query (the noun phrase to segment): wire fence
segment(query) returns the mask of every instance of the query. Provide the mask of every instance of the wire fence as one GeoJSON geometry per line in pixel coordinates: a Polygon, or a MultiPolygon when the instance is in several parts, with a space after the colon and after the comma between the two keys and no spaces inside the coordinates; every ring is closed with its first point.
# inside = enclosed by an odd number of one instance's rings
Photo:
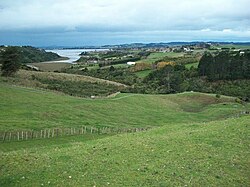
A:
{"type": "Polygon", "coordinates": [[[1,142],[20,141],[22,141],[34,139],[43,139],[59,137],[76,135],[93,134],[113,134],[126,133],[130,133],[144,131],[148,130],[150,128],[121,128],[105,127],[95,128],[97,127],[81,126],[83,127],[73,128],[49,128],[41,130],[26,130],[12,131],[8,131],[0,132],[1,142]]]}

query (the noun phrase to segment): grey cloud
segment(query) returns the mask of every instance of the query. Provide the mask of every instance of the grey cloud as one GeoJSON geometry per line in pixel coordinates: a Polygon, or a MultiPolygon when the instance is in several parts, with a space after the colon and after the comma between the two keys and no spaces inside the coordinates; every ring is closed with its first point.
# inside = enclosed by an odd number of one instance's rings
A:
{"type": "Polygon", "coordinates": [[[232,40],[236,39],[242,41],[250,40],[250,13],[249,9],[250,5],[250,0],[156,0],[45,0],[41,1],[27,0],[0,0],[0,15],[1,19],[0,26],[0,42],[7,42],[4,36],[11,36],[22,43],[32,43],[37,44],[42,42],[47,36],[48,42],[55,42],[68,41],[72,40],[72,44],[84,41],[95,43],[101,43],[111,41],[115,42],[120,41],[144,41],[151,42],[155,41],[190,40],[204,40],[209,39],[220,40],[218,39],[232,40]],[[231,32],[222,32],[226,29],[231,29],[231,32]],[[39,37],[44,39],[40,41],[39,37]],[[23,37],[22,39],[17,37],[23,37]]]}
{"type": "Polygon", "coordinates": [[[66,1],[52,0],[35,1],[31,0],[19,0],[17,1],[4,1],[3,5],[4,9],[0,13],[0,15],[3,19],[0,24],[1,30],[29,29],[36,28],[61,27],[68,28],[85,27],[89,28],[102,27],[105,31],[107,27],[114,28],[132,27],[136,30],[168,30],[180,29],[185,30],[190,28],[193,30],[200,27],[200,25],[206,26],[206,24],[210,27],[212,26],[217,29],[223,29],[221,25],[224,27],[230,27],[232,22],[238,22],[237,27],[244,28],[248,27],[250,15],[248,8],[250,4],[249,1],[243,0],[193,0],[137,0],[138,1],[130,0],[94,0],[90,1],[86,0],[70,0],[66,1]],[[248,21],[242,22],[244,19],[248,21]]]}

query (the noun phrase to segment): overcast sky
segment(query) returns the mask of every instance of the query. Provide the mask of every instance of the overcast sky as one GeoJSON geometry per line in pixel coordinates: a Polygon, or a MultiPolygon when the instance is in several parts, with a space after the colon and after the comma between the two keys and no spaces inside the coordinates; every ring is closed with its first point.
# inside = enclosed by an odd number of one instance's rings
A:
{"type": "Polygon", "coordinates": [[[182,41],[250,41],[250,0],[0,0],[0,44],[11,45],[23,45],[46,46],[54,45],[63,46],[73,46],[96,45],[128,43],[141,42],[159,42],[182,41]]]}

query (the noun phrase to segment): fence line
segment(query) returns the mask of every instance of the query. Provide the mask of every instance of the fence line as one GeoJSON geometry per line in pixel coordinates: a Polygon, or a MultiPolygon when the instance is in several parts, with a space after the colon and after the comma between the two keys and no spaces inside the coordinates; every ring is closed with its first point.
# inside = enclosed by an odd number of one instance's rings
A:
{"type": "Polygon", "coordinates": [[[130,133],[144,131],[148,130],[150,128],[124,128],[104,127],[100,127],[100,128],[85,126],[80,126],[82,127],[74,128],[48,128],[41,130],[30,130],[14,131],[10,131],[0,132],[0,137],[2,141],[0,142],[18,141],[22,141],[34,139],[43,139],[59,137],[66,136],[78,135],[91,134],[113,134],[126,133],[130,133]]]}

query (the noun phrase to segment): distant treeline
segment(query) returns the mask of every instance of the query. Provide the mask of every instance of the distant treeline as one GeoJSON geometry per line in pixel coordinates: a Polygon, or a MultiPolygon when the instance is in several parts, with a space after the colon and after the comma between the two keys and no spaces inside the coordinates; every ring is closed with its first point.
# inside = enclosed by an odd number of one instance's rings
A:
{"type": "Polygon", "coordinates": [[[205,53],[200,60],[198,68],[200,77],[201,76],[207,76],[209,80],[228,80],[245,79],[249,79],[250,77],[250,51],[245,51],[237,52],[223,51],[218,54],[214,56],[210,53],[205,53]]]}

